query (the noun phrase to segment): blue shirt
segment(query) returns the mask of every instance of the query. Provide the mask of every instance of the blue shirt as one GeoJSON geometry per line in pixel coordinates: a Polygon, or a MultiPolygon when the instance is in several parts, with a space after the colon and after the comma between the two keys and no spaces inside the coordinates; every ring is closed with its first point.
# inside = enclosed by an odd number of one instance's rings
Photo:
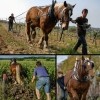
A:
{"type": "Polygon", "coordinates": [[[37,67],[34,69],[34,76],[41,77],[48,77],[49,76],[47,71],[45,67],[41,66],[37,67]]]}

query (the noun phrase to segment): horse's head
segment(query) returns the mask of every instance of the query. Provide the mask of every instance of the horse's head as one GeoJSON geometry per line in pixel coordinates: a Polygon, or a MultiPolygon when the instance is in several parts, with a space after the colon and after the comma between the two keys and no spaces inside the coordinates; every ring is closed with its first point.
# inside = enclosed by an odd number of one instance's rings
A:
{"type": "Polygon", "coordinates": [[[82,55],[82,59],[77,60],[77,62],[76,67],[77,65],[76,70],[78,77],[78,79],[84,81],[82,80],[86,80],[88,77],[88,79],[92,79],[94,76],[94,69],[93,71],[94,66],[94,62],[92,61],[90,61],[92,60],[88,58],[88,59],[83,57],[82,55]]]}
{"type": "Polygon", "coordinates": [[[16,63],[16,59],[14,58],[12,58],[10,62],[10,65],[16,63]]]}
{"type": "Polygon", "coordinates": [[[55,6],[56,9],[54,10],[58,13],[57,16],[61,23],[61,26],[63,30],[68,29],[70,18],[71,17],[73,13],[73,9],[75,6],[76,5],[71,5],[66,3],[66,1],[63,2],[65,3],[56,3],[55,6]]]}
{"type": "Polygon", "coordinates": [[[84,63],[86,66],[86,68],[85,69],[88,74],[89,78],[89,79],[93,79],[94,77],[94,63],[91,59],[87,58],[85,58],[84,63]]]}

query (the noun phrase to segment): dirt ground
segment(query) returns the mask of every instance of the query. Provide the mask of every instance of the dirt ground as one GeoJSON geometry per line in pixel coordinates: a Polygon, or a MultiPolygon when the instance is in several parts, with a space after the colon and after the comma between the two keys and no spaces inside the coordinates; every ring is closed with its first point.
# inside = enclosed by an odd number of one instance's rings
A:
{"type": "MultiPolygon", "coordinates": [[[[25,29],[25,26],[19,27],[18,25],[17,29],[15,25],[14,27],[15,27],[13,32],[9,32],[7,31],[8,25],[4,23],[0,23],[0,31],[1,29],[0,34],[0,53],[5,54],[74,54],[71,51],[77,41],[77,37],[76,34],[73,33],[72,35],[69,33],[65,32],[62,40],[60,42],[59,40],[60,34],[60,30],[52,31],[49,35],[49,49],[50,50],[46,51],[38,47],[38,42],[42,34],[41,30],[37,30],[37,34],[35,39],[32,44],[29,44],[27,41],[27,37],[25,29]]],[[[94,41],[89,39],[91,38],[87,38],[88,46],[88,53],[93,54],[99,54],[100,50],[100,44],[99,46],[100,40],[97,39],[97,46],[91,41],[94,41]]],[[[81,54],[81,46],[78,51],[78,54],[81,54]]]]}
{"type": "Polygon", "coordinates": [[[9,83],[11,84],[7,83],[5,83],[1,81],[0,84],[0,93],[1,97],[0,95],[0,100],[31,100],[36,99],[35,89],[29,86],[30,85],[25,85],[13,84],[9,83]]]}

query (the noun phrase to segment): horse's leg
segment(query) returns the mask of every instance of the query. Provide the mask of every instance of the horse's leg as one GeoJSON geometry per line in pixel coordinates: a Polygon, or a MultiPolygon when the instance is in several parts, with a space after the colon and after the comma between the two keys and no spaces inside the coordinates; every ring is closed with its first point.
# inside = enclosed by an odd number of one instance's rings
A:
{"type": "Polygon", "coordinates": [[[70,100],[73,100],[72,94],[70,92],[69,94],[70,100]]]}
{"type": "Polygon", "coordinates": [[[27,23],[27,27],[26,25],[27,31],[27,35],[28,37],[27,38],[29,43],[31,43],[31,39],[30,28],[30,23],[27,23]]]}
{"type": "Polygon", "coordinates": [[[74,100],[80,100],[78,95],[76,91],[72,88],[71,87],[71,91],[73,99],[74,100]]]}
{"type": "Polygon", "coordinates": [[[31,29],[31,35],[33,40],[34,40],[36,36],[36,32],[34,28],[32,31],[31,29]]]}
{"type": "Polygon", "coordinates": [[[86,96],[88,91],[88,88],[83,94],[81,100],[86,100],[86,96]]]}
{"type": "Polygon", "coordinates": [[[44,36],[42,36],[39,41],[38,44],[40,48],[44,48],[43,47],[44,36]]]}
{"type": "Polygon", "coordinates": [[[79,100],[81,100],[82,94],[79,94],[79,100]]]}
{"type": "Polygon", "coordinates": [[[45,33],[44,36],[44,48],[48,48],[48,34],[45,33]]]}
{"type": "Polygon", "coordinates": [[[40,46],[41,47],[45,48],[44,49],[48,47],[48,33],[47,35],[44,31],[43,34],[43,35],[39,41],[39,43],[38,43],[40,46]],[[44,45],[43,43],[44,41],[44,45]]]}
{"type": "Polygon", "coordinates": [[[31,34],[33,41],[35,39],[36,35],[36,31],[34,26],[31,26],[31,34]]]}
{"type": "Polygon", "coordinates": [[[63,29],[61,29],[60,38],[59,42],[60,41],[61,41],[63,33],[63,29]]]}

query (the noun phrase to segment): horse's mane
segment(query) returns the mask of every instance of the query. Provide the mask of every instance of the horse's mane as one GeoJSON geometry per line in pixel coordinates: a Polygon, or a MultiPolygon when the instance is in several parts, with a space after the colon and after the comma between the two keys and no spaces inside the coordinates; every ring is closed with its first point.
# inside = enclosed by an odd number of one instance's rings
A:
{"type": "MultiPolygon", "coordinates": [[[[56,7],[60,8],[59,9],[63,7],[64,5],[64,3],[56,3],[55,6],[56,7]]],[[[71,4],[67,3],[69,4],[67,4],[70,9],[72,9],[73,8],[71,4]]]]}

